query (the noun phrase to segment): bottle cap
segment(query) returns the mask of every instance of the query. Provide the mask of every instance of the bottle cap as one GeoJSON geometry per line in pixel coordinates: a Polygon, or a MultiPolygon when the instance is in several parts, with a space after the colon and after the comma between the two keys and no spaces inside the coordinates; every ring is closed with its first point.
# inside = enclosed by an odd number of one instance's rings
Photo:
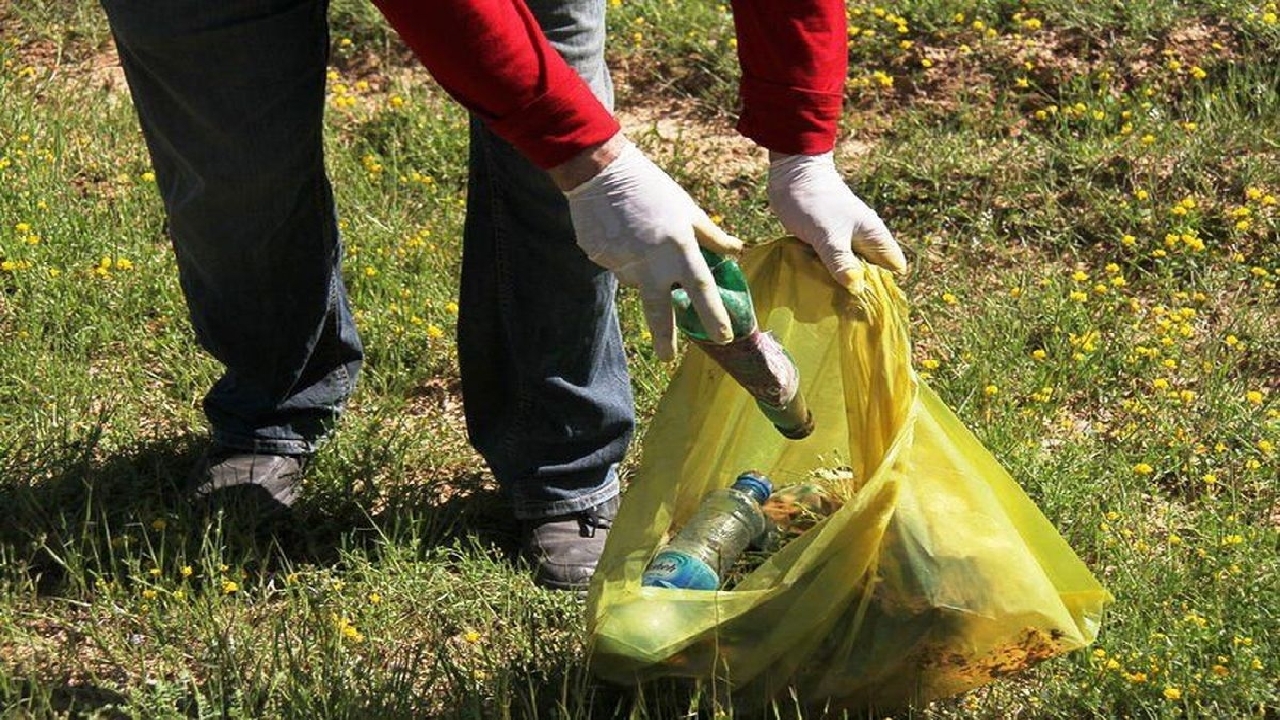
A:
{"type": "Polygon", "coordinates": [[[748,471],[739,475],[733,484],[734,487],[751,494],[758,503],[763,504],[773,492],[772,484],[768,478],[762,474],[755,471],[748,471]]]}

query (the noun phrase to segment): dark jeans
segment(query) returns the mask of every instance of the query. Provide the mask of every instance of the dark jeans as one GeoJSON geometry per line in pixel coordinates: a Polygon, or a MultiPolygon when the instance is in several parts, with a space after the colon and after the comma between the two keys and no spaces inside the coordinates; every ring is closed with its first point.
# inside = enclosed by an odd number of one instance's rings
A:
{"type": "MultiPolygon", "coordinates": [[[[323,0],[103,0],[156,171],[193,325],[200,344],[226,367],[203,401],[215,441],[233,448],[281,453],[313,453],[341,412],[353,389],[363,355],[340,272],[342,249],[322,149],[322,119],[328,50],[327,3],[323,0]]],[[[538,518],[591,507],[618,493],[616,470],[632,435],[633,405],[614,303],[616,282],[577,249],[564,199],[542,172],[477,123],[473,123],[468,204],[460,299],[459,350],[469,436],[511,498],[518,518],[538,518]]],[[[612,92],[603,58],[604,13],[602,0],[535,0],[530,4],[555,46],[607,102],[612,92]]]]}

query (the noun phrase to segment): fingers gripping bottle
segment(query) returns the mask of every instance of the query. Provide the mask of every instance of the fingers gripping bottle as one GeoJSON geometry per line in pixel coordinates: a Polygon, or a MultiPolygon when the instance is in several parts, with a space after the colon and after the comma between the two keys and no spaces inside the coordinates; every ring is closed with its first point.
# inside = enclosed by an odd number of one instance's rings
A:
{"type": "Polygon", "coordinates": [[[731,487],[715,490],[707,495],[696,512],[672,539],[649,563],[642,576],[643,586],[705,590],[717,590],[724,574],[747,547],[765,534],[768,525],[761,507],[772,493],[771,482],[764,476],[753,471],[740,474],[731,487]]]}
{"type": "Polygon", "coordinates": [[[790,439],[803,439],[813,431],[813,419],[800,387],[799,373],[792,358],[771,334],[759,330],[746,278],[735,260],[702,249],[702,253],[709,266],[731,322],[734,339],[725,345],[711,342],[686,292],[678,288],[671,292],[677,327],[752,395],[762,412],[784,436],[790,439]]]}

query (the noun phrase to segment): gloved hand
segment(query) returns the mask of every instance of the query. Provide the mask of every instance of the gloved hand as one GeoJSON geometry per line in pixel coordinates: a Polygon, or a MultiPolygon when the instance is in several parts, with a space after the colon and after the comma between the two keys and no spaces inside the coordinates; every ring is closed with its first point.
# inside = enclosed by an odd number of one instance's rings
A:
{"type": "Polygon", "coordinates": [[[895,272],[905,272],[906,261],[902,250],[878,215],[853,193],[839,174],[831,152],[818,155],[790,155],[771,152],[767,189],[770,207],[788,232],[813,247],[822,261],[839,283],[851,292],[860,292],[865,286],[865,268],[859,257],[895,272]]]}
{"type": "Polygon", "coordinates": [[[616,158],[592,178],[566,192],[578,244],[593,262],[613,272],[623,286],[638,287],[657,356],[668,361],[675,355],[675,328],[670,292],[675,284],[685,289],[709,336],[725,343],[733,339],[729,318],[710,272],[698,248],[699,244],[716,253],[735,254],[741,250],[742,242],[721,230],[677,183],[653,163],[635,146],[628,141],[616,158]]]}

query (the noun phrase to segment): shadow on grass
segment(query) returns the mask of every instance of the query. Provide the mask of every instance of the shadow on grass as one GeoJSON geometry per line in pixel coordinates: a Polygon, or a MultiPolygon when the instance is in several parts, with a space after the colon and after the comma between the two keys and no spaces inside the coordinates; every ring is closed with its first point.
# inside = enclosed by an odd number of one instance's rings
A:
{"type": "Polygon", "coordinates": [[[331,565],[338,562],[342,551],[358,549],[375,561],[378,545],[385,538],[413,537],[423,550],[461,543],[485,548],[518,563],[518,536],[508,507],[479,471],[439,480],[452,489],[445,497],[418,487],[393,487],[382,494],[313,482],[290,512],[263,517],[250,506],[225,508],[215,514],[193,504],[187,492],[193,468],[200,462],[206,443],[200,436],[158,438],[110,455],[101,451],[97,433],[80,439],[42,447],[8,449],[0,463],[0,555],[9,569],[23,568],[40,595],[64,595],[77,574],[107,581],[120,580],[140,551],[129,548],[152,540],[163,531],[167,557],[193,559],[213,539],[224,562],[241,562],[251,569],[268,572],[302,564],[331,565]]]}
{"type": "Polygon", "coordinates": [[[199,455],[200,447],[187,437],[154,441],[125,453],[99,460],[99,434],[93,433],[83,438],[56,445],[16,449],[0,469],[0,534],[0,555],[9,567],[24,567],[40,595],[64,593],[72,570],[89,570],[103,576],[112,575],[112,569],[96,561],[115,556],[123,541],[143,525],[170,516],[177,505],[186,473],[199,455]]]}
{"type": "MultiPolygon", "coordinates": [[[[466,547],[512,565],[512,574],[519,574],[518,533],[509,508],[486,474],[472,469],[450,477],[432,477],[429,486],[345,481],[351,475],[378,478],[377,459],[320,458],[316,475],[291,513],[264,523],[253,517],[207,516],[194,509],[186,493],[192,470],[200,461],[206,442],[199,436],[160,437],[117,452],[105,452],[96,433],[76,440],[6,452],[0,461],[0,580],[28,582],[38,601],[92,598],[97,582],[129,586],[157,567],[170,578],[185,564],[227,563],[269,583],[271,575],[304,565],[337,566],[352,551],[377,564],[382,547],[411,544],[420,556],[432,555],[435,548],[466,547]]],[[[685,682],[648,687],[641,693],[595,681],[574,642],[552,642],[507,676],[519,684],[505,688],[500,698],[468,677],[449,683],[447,700],[414,698],[416,672],[365,675],[368,685],[337,690],[346,700],[341,705],[370,717],[422,717],[427,702],[434,717],[483,718],[497,712],[516,717],[624,718],[713,716],[689,710],[696,691],[685,682]]],[[[115,690],[69,679],[59,670],[28,668],[14,658],[0,663],[0,707],[45,709],[70,716],[110,717],[131,702],[115,690]]],[[[529,623],[572,623],[571,617],[531,610],[529,623]]],[[[195,708],[202,703],[186,688],[179,692],[178,708],[195,708]]],[[[451,666],[437,658],[434,672],[449,676],[451,666]]],[[[433,648],[425,648],[424,662],[432,665],[433,648]]]]}
{"type": "Polygon", "coordinates": [[[47,713],[69,718],[91,717],[103,720],[114,720],[128,718],[128,714],[118,709],[127,704],[127,698],[116,691],[90,684],[52,684],[21,679],[5,683],[2,694],[13,699],[6,707],[0,706],[6,713],[6,718],[11,711],[17,717],[28,717],[22,712],[29,709],[39,712],[29,717],[40,717],[47,713]]]}

